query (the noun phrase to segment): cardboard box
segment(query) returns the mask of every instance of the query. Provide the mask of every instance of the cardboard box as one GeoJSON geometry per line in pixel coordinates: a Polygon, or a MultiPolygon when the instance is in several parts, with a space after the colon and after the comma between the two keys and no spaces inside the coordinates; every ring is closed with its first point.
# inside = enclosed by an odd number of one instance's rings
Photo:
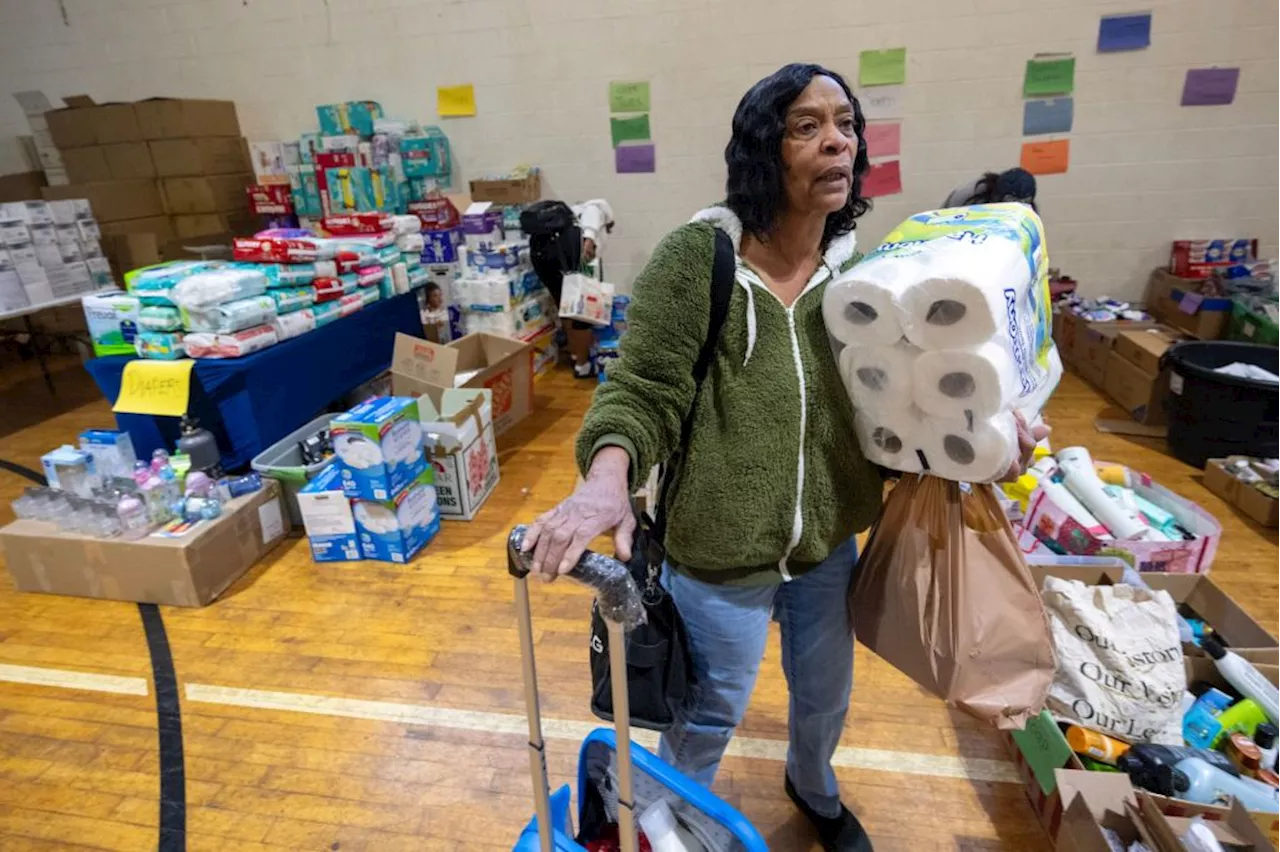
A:
{"type": "Polygon", "coordinates": [[[1198,292],[1202,282],[1191,278],[1180,277],[1165,269],[1156,268],[1149,278],[1146,299],[1148,311],[1161,321],[1201,340],[1216,340],[1222,337],[1230,321],[1232,306],[1230,298],[1216,297],[1204,297],[1198,292]]]}
{"type": "Polygon", "coordinates": [[[1155,322],[1109,321],[1090,321],[1074,317],[1074,354],[1072,365],[1081,376],[1100,388],[1104,385],[1107,367],[1107,360],[1118,334],[1123,331],[1140,330],[1157,326],[1155,322]]]}
{"type": "Polygon", "coordinates": [[[1206,464],[1203,482],[1205,487],[1251,519],[1265,527],[1277,527],[1280,523],[1280,502],[1247,483],[1242,482],[1229,474],[1225,467],[1226,459],[1209,459],[1206,464]]]}
{"type": "Polygon", "coordinates": [[[102,149],[108,170],[113,180],[120,180],[144,178],[155,178],[156,170],[146,143],[141,141],[103,145],[102,149]]]}
{"type": "Polygon", "coordinates": [[[492,415],[492,393],[486,390],[448,389],[443,392],[439,409],[426,394],[418,399],[419,417],[426,435],[426,455],[435,472],[435,484],[440,514],[445,519],[471,520],[499,482],[499,471],[492,415]]]}
{"type": "Polygon", "coordinates": [[[152,180],[139,179],[135,180],[116,180],[45,188],[42,193],[46,200],[56,200],[72,198],[83,198],[89,201],[95,219],[101,224],[126,220],[160,216],[166,213],[157,184],[152,180]]]}
{"type": "Polygon", "coordinates": [[[1184,852],[1188,848],[1181,839],[1186,833],[1196,815],[1203,817],[1206,826],[1223,849],[1233,852],[1274,852],[1276,846],[1243,806],[1236,802],[1229,808],[1218,808],[1226,813],[1221,818],[1213,819],[1204,814],[1190,814],[1186,816],[1174,816],[1171,809],[1164,805],[1160,797],[1142,792],[1138,792],[1142,822],[1150,837],[1149,845],[1159,852],[1184,852]]]}
{"type": "Polygon", "coordinates": [[[261,227],[249,212],[242,213],[227,213],[180,215],[172,217],[173,229],[178,239],[188,239],[216,235],[241,235],[255,232],[261,227]]]}
{"type": "Polygon", "coordinates": [[[151,234],[156,236],[158,243],[162,244],[175,238],[175,233],[171,218],[162,215],[110,222],[104,222],[99,225],[102,241],[107,244],[114,238],[132,234],[151,234]]]}
{"type": "Polygon", "coordinates": [[[1196,279],[1207,278],[1218,268],[1251,261],[1257,258],[1258,240],[1249,238],[1230,238],[1205,240],[1179,240],[1172,243],[1169,270],[1176,275],[1196,279]]]}
{"type": "Polygon", "coordinates": [[[63,153],[64,168],[70,181],[75,184],[110,180],[112,176],[106,161],[104,146],[89,146],[87,147],[67,149],[63,153]]]}
{"type": "Polygon", "coordinates": [[[171,215],[247,211],[246,187],[252,184],[252,173],[242,173],[233,175],[163,178],[161,182],[167,212],[171,215]]]}
{"type": "Polygon", "coordinates": [[[440,512],[433,483],[434,473],[432,466],[427,465],[411,483],[390,498],[379,500],[353,499],[352,507],[362,558],[397,563],[407,563],[438,534],[440,526],[440,512]]]}
{"type": "Polygon", "coordinates": [[[148,144],[158,177],[176,177],[218,175],[244,173],[250,171],[250,163],[243,138],[237,137],[203,137],[199,138],[152,140],[148,144]]]}
{"type": "Polygon", "coordinates": [[[351,503],[343,493],[339,467],[331,463],[322,469],[300,489],[297,495],[297,503],[314,562],[356,561],[362,558],[351,503]]]}
{"type": "Polygon", "coordinates": [[[97,539],[59,532],[53,524],[21,519],[0,530],[0,544],[10,574],[17,590],[179,606],[202,606],[211,602],[285,537],[286,527],[280,501],[280,486],[266,478],[262,489],[229,502],[218,519],[198,523],[179,537],[169,538],[151,535],[137,541],[97,539]]]}
{"type": "Polygon", "coordinates": [[[148,140],[198,137],[241,136],[234,103],[230,101],[198,99],[153,98],[133,104],[141,134],[140,138],[148,140]]]}
{"type": "Polygon", "coordinates": [[[1105,392],[1138,423],[1153,426],[1163,425],[1168,422],[1165,401],[1169,392],[1169,379],[1167,371],[1151,374],[1127,360],[1116,351],[1111,351],[1108,356],[1103,386],[1105,392]]]}
{"type": "Polygon", "coordinates": [[[493,417],[495,434],[500,436],[529,415],[533,408],[533,348],[531,344],[488,333],[473,333],[441,346],[400,332],[396,337],[392,363],[392,388],[396,395],[420,396],[426,394],[437,408],[441,405],[444,392],[451,388],[486,388],[493,392],[493,417]]]}
{"type": "Polygon", "coordinates": [[[1114,352],[1146,373],[1154,375],[1160,372],[1160,360],[1169,347],[1178,342],[1186,339],[1185,335],[1178,330],[1165,326],[1157,326],[1139,331],[1122,331],[1117,335],[1114,345],[1114,352]]]}
{"type": "Polygon", "coordinates": [[[528,204],[541,199],[540,173],[535,173],[521,179],[470,180],[470,194],[473,202],[489,202],[508,205],[528,204]]]}
{"type": "Polygon", "coordinates": [[[64,99],[68,106],[45,113],[49,134],[54,144],[62,151],[79,147],[138,141],[143,139],[133,104],[125,103],[96,104],[86,96],[71,96],[64,99]]]}
{"type": "Polygon", "coordinates": [[[416,396],[396,396],[370,399],[335,417],[329,425],[344,492],[348,497],[379,501],[391,499],[415,481],[429,467],[424,456],[424,440],[416,396]]]}

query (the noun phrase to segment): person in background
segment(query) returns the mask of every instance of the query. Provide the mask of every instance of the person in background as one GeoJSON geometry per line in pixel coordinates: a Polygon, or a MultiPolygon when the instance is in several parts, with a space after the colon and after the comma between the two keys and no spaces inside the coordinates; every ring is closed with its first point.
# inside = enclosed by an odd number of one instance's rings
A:
{"type": "MultiPolygon", "coordinates": [[[[727,201],[704,210],[662,239],[636,281],[620,352],[586,415],[576,445],[583,481],[570,496],[531,525],[524,541],[535,571],[550,579],[569,571],[595,537],[613,530],[617,556],[629,560],[636,526],[628,496],[677,451],[688,418],[688,444],[671,465],[664,581],[685,623],[699,692],[690,717],[662,736],[660,756],[702,785],[711,786],[727,745],[747,709],[773,618],[781,625],[782,661],[790,696],[789,741],[783,789],[814,827],[825,849],[868,852],[872,845],[858,819],[843,805],[831,760],[840,742],[851,695],[854,641],[847,600],[857,559],[854,535],[872,524],[882,506],[883,482],[879,470],[864,458],[854,437],[854,412],[831,350],[821,308],[826,284],[856,261],[854,223],[871,205],[860,193],[868,169],[862,108],[841,76],[818,65],[792,63],[754,85],[738,104],[727,149],[727,201]],[[692,371],[708,331],[716,228],[730,235],[736,254],[736,274],[725,323],[700,390],[692,371]]],[[[1020,474],[1035,445],[1033,435],[1020,424],[1021,461],[1009,473],[1020,474]]]]}
{"type": "Polygon", "coordinates": [[[976,180],[956,188],[947,197],[942,206],[944,208],[958,207],[978,204],[1004,202],[1021,202],[1036,210],[1036,181],[1033,175],[1021,168],[1013,168],[1001,173],[987,172],[976,180]]]}

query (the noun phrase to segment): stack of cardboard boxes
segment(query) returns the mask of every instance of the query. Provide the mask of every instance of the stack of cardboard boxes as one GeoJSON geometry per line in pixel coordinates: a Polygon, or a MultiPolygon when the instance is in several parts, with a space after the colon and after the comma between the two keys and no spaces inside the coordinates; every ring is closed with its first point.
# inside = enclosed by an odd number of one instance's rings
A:
{"type": "Polygon", "coordinates": [[[253,228],[243,189],[253,181],[233,102],[225,101],[157,98],[133,103],[96,104],[86,96],[66,97],[67,106],[44,114],[51,139],[57,147],[70,184],[47,187],[43,192],[46,199],[88,198],[109,253],[123,270],[160,260],[163,247],[175,240],[253,228]]]}

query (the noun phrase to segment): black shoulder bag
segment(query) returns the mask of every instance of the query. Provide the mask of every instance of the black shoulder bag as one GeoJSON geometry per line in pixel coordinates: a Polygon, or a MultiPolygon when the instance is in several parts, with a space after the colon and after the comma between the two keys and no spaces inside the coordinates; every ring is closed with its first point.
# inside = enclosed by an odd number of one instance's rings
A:
{"type": "MultiPolygon", "coordinates": [[[[648,621],[627,635],[626,653],[631,725],[659,731],[668,730],[687,714],[696,686],[685,628],[674,602],[659,582],[665,558],[665,541],[670,464],[663,471],[655,518],[639,514],[628,567],[642,592],[648,621]]],[[[736,262],[731,238],[717,227],[711,286],[711,304],[708,332],[693,370],[695,398],[683,423],[679,448],[673,457],[687,453],[694,409],[724,324],[731,299],[736,262]]],[[[590,651],[592,686],[591,712],[603,720],[613,721],[607,629],[597,607],[593,606],[590,651]]]]}

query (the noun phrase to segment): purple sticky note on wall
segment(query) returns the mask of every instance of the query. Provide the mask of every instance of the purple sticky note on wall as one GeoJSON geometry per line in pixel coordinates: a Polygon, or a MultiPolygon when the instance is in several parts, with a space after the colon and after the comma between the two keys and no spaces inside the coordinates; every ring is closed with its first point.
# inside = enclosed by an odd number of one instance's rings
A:
{"type": "Polygon", "coordinates": [[[654,144],[641,144],[639,145],[623,145],[615,148],[615,164],[617,173],[652,173],[656,171],[655,163],[656,159],[655,148],[654,144]]]}
{"type": "Polygon", "coordinates": [[[1240,68],[1208,68],[1187,70],[1181,101],[1181,106],[1206,105],[1225,105],[1233,102],[1239,78],[1240,68]]]}

